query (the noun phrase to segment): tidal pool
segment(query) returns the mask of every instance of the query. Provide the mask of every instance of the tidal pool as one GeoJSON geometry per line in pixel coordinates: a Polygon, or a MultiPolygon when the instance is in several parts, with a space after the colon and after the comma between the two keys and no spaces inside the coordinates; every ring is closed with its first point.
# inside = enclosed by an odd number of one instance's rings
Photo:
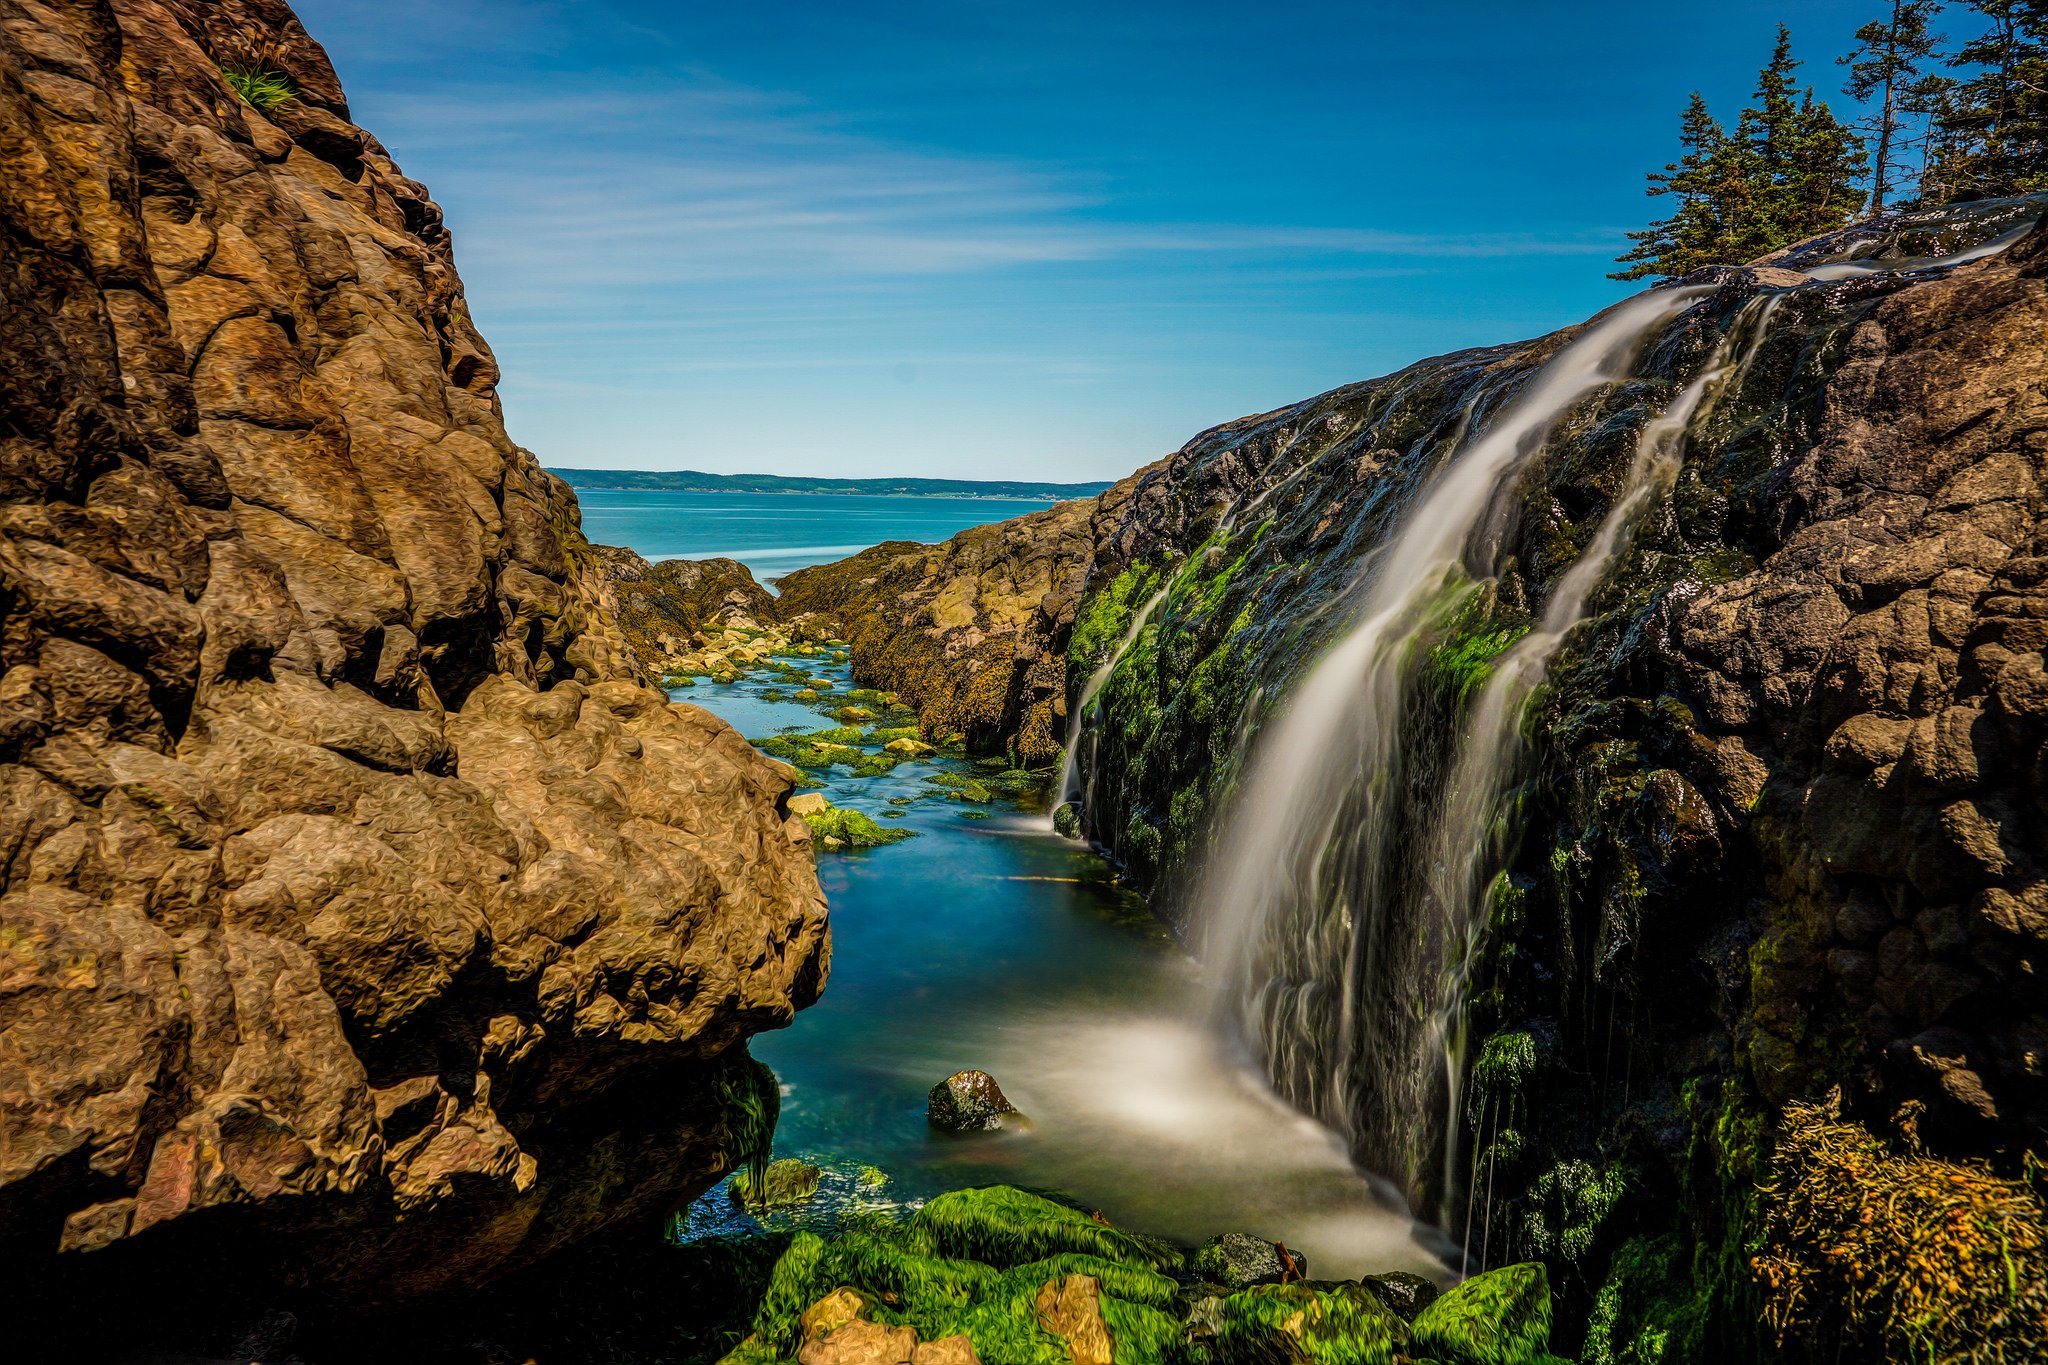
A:
{"type": "MultiPolygon", "coordinates": [[[[1121,1224],[1189,1244],[1223,1231],[1249,1231],[1303,1251],[1318,1278],[1404,1268],[1446,1280],[1447,1239],[1409,1218],[1393,1193],[1357,1171],[1334,1134],[1278,1101],[1260,1076],[1227,1050],[1212,1026],[1198,967],[1096,853],[1054,834],[1028,802],[960,803],[926,778],[984,771],[960,757],[937,755],[864,779],[838,768],[819,774],[829,799],[919,836],[872,850],[820,854],[819,875],[831,907],[832,971],[823,998],[786,1029],[757,1036],[750,1050],[778,1073],[784,1091],[774,1155],[887,1171],[887,1198],[910,1203],[962,1185],[1003,1182],[1058,1191],[1121,1224]],[[1028,1131],[955,1136],[932,1131],[925,1118],[930,1086],[963,1067],[988,1070],[1031,1121],[1028,1131]]],[[[723,687],[703,681],[672,695],[721,715],[751,738],[836,724],[814,706],[765,697],[790,685],[754,676],[723,687]]],[[[691,1210],[685,1227],[710,1231],[745,1221],[720,1185],[691,1210]]],[[[805,667],[849,690],[848,668],[811,658],[805,667]]]]}

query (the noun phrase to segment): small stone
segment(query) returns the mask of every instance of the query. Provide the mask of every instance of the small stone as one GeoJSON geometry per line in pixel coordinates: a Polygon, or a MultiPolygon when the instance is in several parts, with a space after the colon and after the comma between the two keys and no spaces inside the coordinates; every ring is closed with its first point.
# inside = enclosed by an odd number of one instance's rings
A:
{"type": "Polygon", "coordinates": [[[786,808],[791,815],[801,816],[822,814],[830,808],[830,804],[826,796],[819,792],[801,792],[790,797],[786,803],[786,808]]]}
{"type": "Polygon", "coordinates": [[[1192,1267],[1198,1275],[1234,1290],[1304,1278],[1307,1271],[1307,1257],[1280,1244],[1243,1233],[1226,1233],[1208,1240],[1196,1253],[1192,1267]]]}
{"type": "Polygon", "coordinates": [[[891,741],[883,747],[886,751],[912,757],[920,757],[935,752],[934,746],[912,738],[905,737],[891,741]]]}
{"type": "Polygon", "coordinates": [[[951,1132],[998,1131],[1023,1116],[1006,1097],[992,1076],[981,1070],[962,1070],[934,1086],[928,1094],[928,1120],[932,1127],[951,1132]]]}

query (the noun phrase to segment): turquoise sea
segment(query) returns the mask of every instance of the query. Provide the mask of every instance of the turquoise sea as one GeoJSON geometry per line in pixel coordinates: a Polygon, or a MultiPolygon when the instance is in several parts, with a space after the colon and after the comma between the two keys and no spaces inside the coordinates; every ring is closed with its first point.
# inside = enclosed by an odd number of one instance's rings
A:
{"type": "Polygon", "coordinates": [[[806,566],[838,560],[887,539],[939,542],[968,527],[1011,518],[1052,505],[1040,500],[803,494],[756,494],[579,489],[584,532],[595,543],[630,547],[649,559],[726,557],[743,561],[762,583],[806,566]]]}

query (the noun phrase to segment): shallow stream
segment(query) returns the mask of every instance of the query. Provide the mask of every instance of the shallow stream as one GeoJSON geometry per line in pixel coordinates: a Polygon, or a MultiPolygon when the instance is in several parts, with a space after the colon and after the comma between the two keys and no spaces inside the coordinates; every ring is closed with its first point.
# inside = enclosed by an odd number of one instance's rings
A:
{"type": "MultiPolygon", "coordinates": [[[[1336,1136],[1279,1101],[1256,1071],[1220,1046],[1197,967],[1096,854],[1049,831],[1034,798],[973,804],[926,780],[939,774],[987,775],[967,759],[940,754],[865,778],[838,767],[820,775],[828,799],[918,835],[877,849],[818,855],[834,931],[831,976],[823,998],[786,1030],[757,1036],[751,1050],[778,1073],[784,1092],[774,1151],[846,1172],[868,1164],[889,1173],[886,1199],[910,1203],[959,1186],[1001,1182],[1057,1190],[1121,1224],[1191,1244],[1221,1231],[1250,1231],[1303,1251],[1318,1278],[1405,1268],[1444,1279],[1448,1245],[1354,1168],[1336,1136]],[[951,1137],[926,1123],[926,1094],[933,1084],[963,1067],[987,1070],[1031,1121],[1030,1130],[951,1137]]],[[[774,697],[790,684],[757,674],[725,686],[703,681],[672,695],[716,712],[752,739],[831,727],[829,709],[774,697]]],[[[720,1185],[692,1208],[685,1225],[693,1234],[748,1224],[720,1185]]],[[[809,659],[815,675],[850,689],[847,666],[809,659]]]]}

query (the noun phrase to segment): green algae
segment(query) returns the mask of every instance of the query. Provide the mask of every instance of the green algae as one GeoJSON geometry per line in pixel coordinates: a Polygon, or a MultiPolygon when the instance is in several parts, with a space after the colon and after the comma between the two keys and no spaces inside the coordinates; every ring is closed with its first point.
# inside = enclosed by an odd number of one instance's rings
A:
{"type": "Polygon", "coordinates": [[[808,1199],[817,1192],[822,1174],[820,1166],[792,1158],[772,1162],[762,1170],[745,1169],[736,1174],[728,1187],[732,1198],[743,1206],[762,1211],[789,1206],[808,1199]]]}

